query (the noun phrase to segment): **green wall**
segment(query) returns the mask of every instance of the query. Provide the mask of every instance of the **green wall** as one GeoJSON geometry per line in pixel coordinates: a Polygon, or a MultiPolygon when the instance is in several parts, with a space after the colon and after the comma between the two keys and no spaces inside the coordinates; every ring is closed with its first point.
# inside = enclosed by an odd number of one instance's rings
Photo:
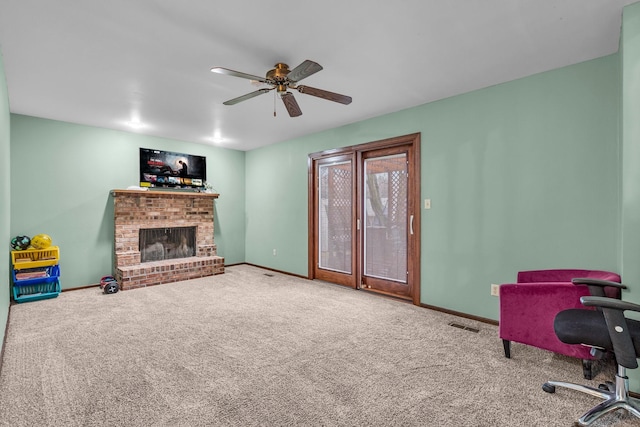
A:
{"type": "Polygon", "coordinates": [[[10,119],[8,95],[2,54],[0,51],[0,334],[1,342],[4,343],[4,335],[8,317],[10,298],[10,290],[9,247],[8,243],[10,239],[10,161],[10,119]]]}
{"type": "MultiPolygon", "coordinates": [[[[138,147],[151,147],[207,156],[209,179],[222,196],[216,201],[216,243],[227,264],[246,262],[302,275],[307,275],[307,154],[417,132],[422,133],[421,197],[432,199],[432,209],[422,212],[421,302],[491,319],[498,318],[498,299],[489,295],[489,284],[514,281],[517,270],[543,268],[593,268],[620,271],[632,290],[624,298],[640,301],[640,220],[640,177],[635,166],[640,159],[640,130],[634,117],[640,116],[640,8],[637,3],[624,9],[622,53],[578,64],[245,153],[203,145],[10,114],[4,74],[0,57],[0,240],[7,242],[11,235],[48,233],[61,248],[62,284],[66,288],[92,284],[112,270],[113,210],[109,190],[137,184],[138,147]]],[[[0,326],[7,324],[9,263],[0,263],[0,326]]],[[[0,256],[9,259],[8,248],[0,244],[0,256]]],[[[640,389],[638,378],[632,378],[634,389],[640,389]]]]}
{"type": "MultiPolygon", "coordinates": [[[[640,167],[640,119],[640,52],[640,2],[624,8],[620,51],[622,78],[621,90],[622,96],[622,202],[622,276],[625,284],[629,286],[629,292],[624,295],[624,299],[635,302],[640,304],[640,167]]],[[[640,372],[635,371],[629,371],[631,389],[640,390],[640,372]]]]}
{"type": "Polygon", "coordinates": [[[432,200],[432,209],[422,212],[421,299],[423,303],[493,319],[498,319],[498,299],[490,296],[490,284],[514,281],[518,270],[545,268],[589,268],[619,271],[620,243],[619,147],[618,134],[620,102],[619,55],[610,56],[556,70],[275,145],[248,152],[246,158],[247,262],[300,274],[307,275],[307,158],[309,153],[417,132],[422,134],[421,195],[432,200]]]}
{"type": "Polygon", "coordinates": [[[139,147],[145,147],[207,156],[207,178],[221,195],[215,202],[215,238],[219,255],[224,256],[227,264],[243,262],[245,258],[244,249],[244,152],[178,141],[19,115],[11,115],[11,235],[24,234],[31,236],[40,233],[50,234],[61,252],[61,281],[63,289],[96,284],[102,276],[112,273],[113,257],[113,201],[110,195],[111,189],[124,189],[139,182],[139,147]]]}

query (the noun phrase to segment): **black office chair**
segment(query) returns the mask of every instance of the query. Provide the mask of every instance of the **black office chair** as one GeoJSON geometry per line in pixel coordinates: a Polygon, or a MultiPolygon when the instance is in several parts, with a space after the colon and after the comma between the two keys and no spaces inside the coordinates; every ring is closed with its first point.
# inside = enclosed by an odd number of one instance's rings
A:
{"type": "MultiPolygon", "coordinates": [[[[557,314],[554,323],[554,329],[560,341],[569,344],[582,344],[592,347],[592,355],[601,356],[611,351],[616,359],[617,369],[615,383],[601,384],[599,388],[557,381],[549,381],[542,386],[543,390],[549,393],[554,393],[556,387],[564,387],[604,399],[605,400],[588,411],[577,421],[580,426],[588,426],[603,415],[618,409],[624,410],[640,419],[640,400],[629,396],[628,381],[625,370],[638,368],[637,358],[640,357],[640,321],[624,317],[624,311],[640,312],[640,305],[600,296],[583,296],[580,301],[587,307],[596,307],[596,310],[578,309],[565,310],[557,314]]],[[[627,287],[618,283],[600,281],[592,279],[573,279],[574,284],[585,284],[595,288],[602,286],[616,286],[623,289],[627,287]]],[[[599,291],[595,290],[590,293],[597,295],[599,291]]]]}

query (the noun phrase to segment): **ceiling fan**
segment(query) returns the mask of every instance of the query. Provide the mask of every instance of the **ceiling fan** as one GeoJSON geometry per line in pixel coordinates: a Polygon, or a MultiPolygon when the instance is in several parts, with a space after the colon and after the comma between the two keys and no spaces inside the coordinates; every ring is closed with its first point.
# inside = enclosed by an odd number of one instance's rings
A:
{"type": "Polygon", "coordinates": [[[238,103],[269,92],[275,89],[280,96],[290,116],[295,117],[302,115],[302,112],[292,93],[287,90],[294,89],[302,93],[347,105],[352,102],[352,98],[348,96],[308,86],[301,85],[297,85],[298,82],[305,78],[310,76],[323,69],[322,65],[310,60],[306,60],[290,71],[288,64],[282,63],[275,64],[274,68],[268,71],[265,78],[220,67],[215,67],[210,70],[213,72],[243,78],[264,83],[273,87],[267,88],[263,88],[224,102],[223,105],[233,105],[238,103]]]}

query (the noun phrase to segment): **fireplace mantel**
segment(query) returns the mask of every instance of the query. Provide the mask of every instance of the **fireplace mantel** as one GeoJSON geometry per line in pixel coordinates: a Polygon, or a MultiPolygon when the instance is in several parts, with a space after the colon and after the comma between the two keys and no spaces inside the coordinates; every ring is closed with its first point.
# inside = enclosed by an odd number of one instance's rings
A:
{"type": "Polygon", "coordinates": [[[220,194],[216,193],[189,192],[174,190],[175,191],[167,190],[121,190],[117,189],[115,190],[111,190],[111,195],[115,197],[122,196],[130,196],[167,197],[168,194],[172,197],[178,197],[197,198],[201,197],[208,198],[218,198],[220,194]]]}
{"type": "Polygon", "coordinates": [[[120,286],[124,290],[224,273],[224,258],[217,256],[217,248],[214,242],[214,202],[220,195],[216,193],[206,193],[179,191],[112,190],[111,195],[114,199],[114,275],[120,286]],[[169,228],[176,227],[196,227],[196,239],[195,256],[160,260],[151,262],[141,262],[141,253],[139,245],[140,229],[169,228]]]}

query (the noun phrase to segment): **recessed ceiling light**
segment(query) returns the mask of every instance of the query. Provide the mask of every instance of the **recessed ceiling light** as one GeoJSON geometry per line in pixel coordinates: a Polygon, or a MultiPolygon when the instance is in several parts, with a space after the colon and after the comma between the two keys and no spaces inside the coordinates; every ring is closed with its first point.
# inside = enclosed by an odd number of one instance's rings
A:
{"type": "Polygon", "coordinates": [[[208,138],[208,140],[214,143],[221,143],[225,141],[225,139],[221,136],[221,132],[218,130],[216,130],[213,135],[213,136],[208,138]]]}
{"type": "Polygon", "coordinates": [[[134,129],[140,129],[146,126],[138,119],[134,119],[125,123],[130,127],[134,129]]]}

